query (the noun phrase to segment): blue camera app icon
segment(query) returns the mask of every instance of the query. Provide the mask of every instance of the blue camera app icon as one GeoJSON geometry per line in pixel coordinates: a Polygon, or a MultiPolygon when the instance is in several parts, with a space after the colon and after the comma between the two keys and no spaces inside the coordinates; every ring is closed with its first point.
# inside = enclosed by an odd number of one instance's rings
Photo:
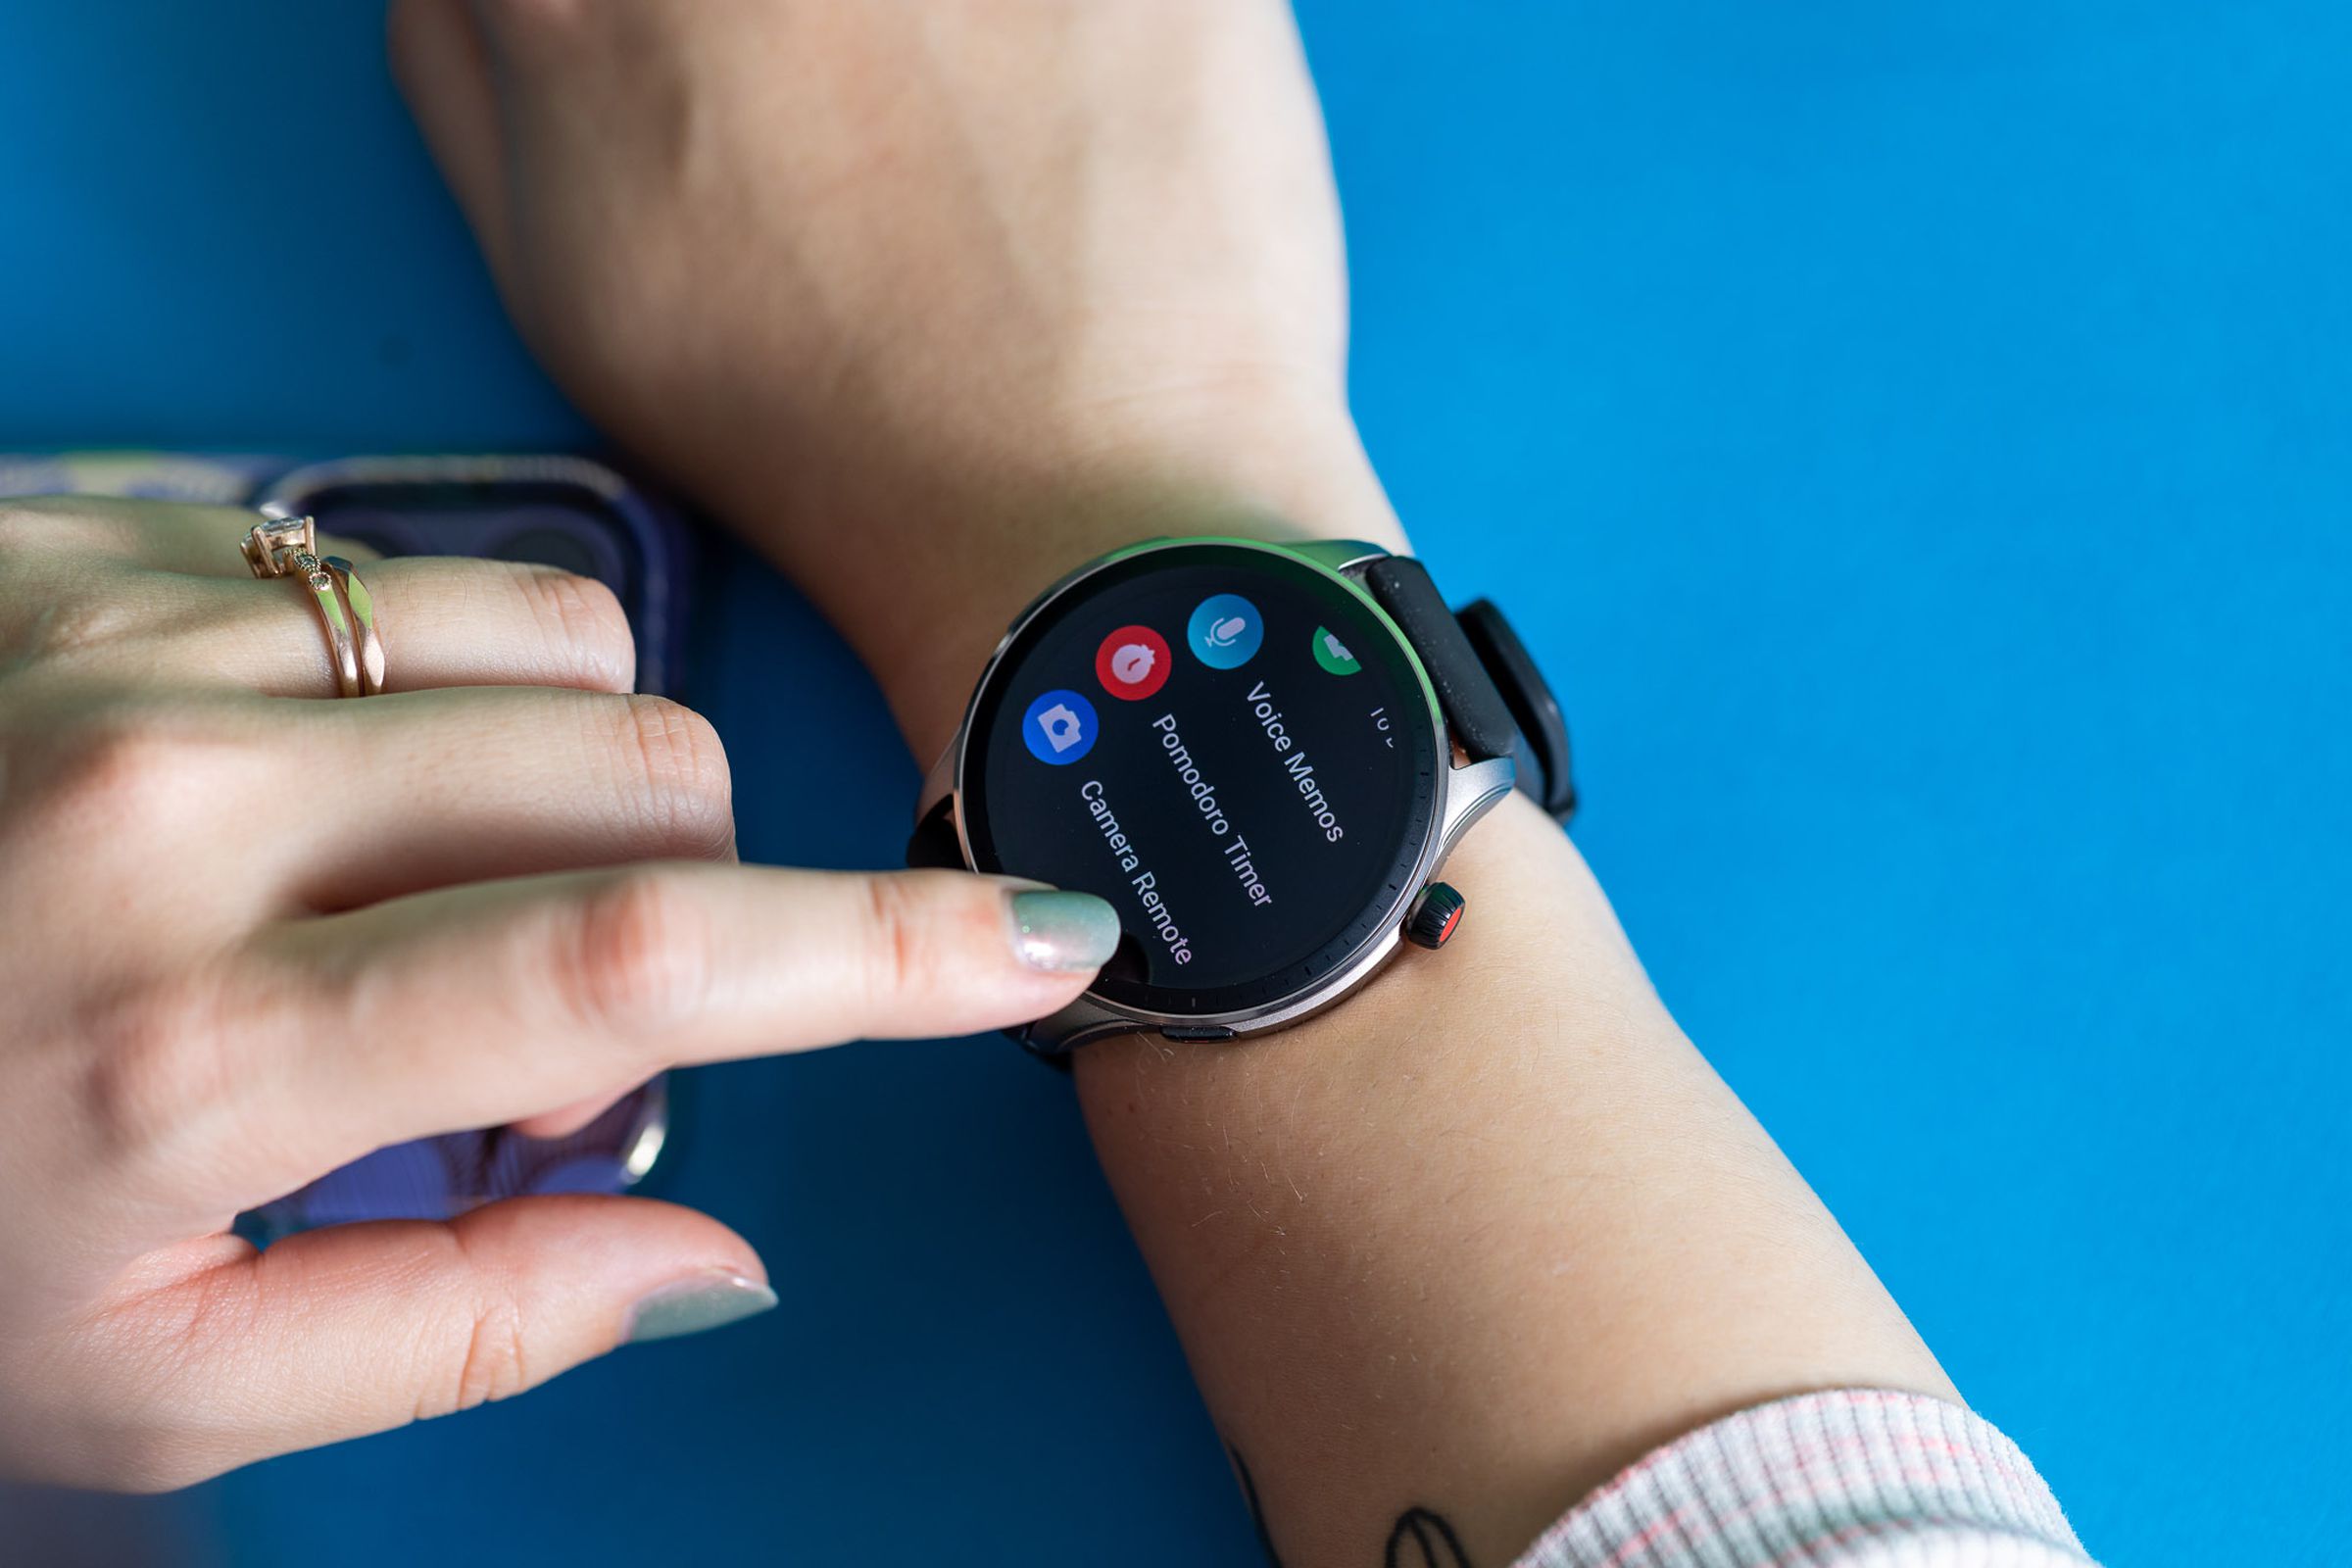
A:
{"type": "Polygon", "coordinates": [[[1068,765],[1086,757],[1095,742],[1099,727],[1097,712],[1089,701],[1076,691],[1057,689],[1044,693],[1029,705],[1022,721],[1022,735],[1028,750],[1040,760],[1053,765],[1068,765]]]}

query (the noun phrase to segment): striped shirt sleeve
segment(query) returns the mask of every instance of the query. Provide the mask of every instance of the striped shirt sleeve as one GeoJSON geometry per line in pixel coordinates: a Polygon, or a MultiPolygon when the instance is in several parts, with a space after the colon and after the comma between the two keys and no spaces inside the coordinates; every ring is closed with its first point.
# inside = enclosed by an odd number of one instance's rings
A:
{"type": "Polygon", "coordinates": [[[1849,1389],[1784,1399],[1725,1418],[1652,1452],[1579,1504],[1519,1560],[1515,1568],[2082,1568],[2090,1562],[2050,1491],[2022,1451],[1990,1424],[1956,1404],[1912,1394],[1849,1389]]]}

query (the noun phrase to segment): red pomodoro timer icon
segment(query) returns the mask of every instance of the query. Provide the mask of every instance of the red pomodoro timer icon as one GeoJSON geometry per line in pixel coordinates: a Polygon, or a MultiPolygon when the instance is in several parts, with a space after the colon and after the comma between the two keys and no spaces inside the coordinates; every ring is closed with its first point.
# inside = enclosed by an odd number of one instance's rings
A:
{"type": "Polygon", "coordinates": [[[1166,681],[1171,662],[1169,645],[1160,635],[1145,625],[1127,625],[1111,632],[1099,647],[1095,668],[1102,686],[1110,696],[1129,701],[1139,701],[1154,695],[1166,681]]]}

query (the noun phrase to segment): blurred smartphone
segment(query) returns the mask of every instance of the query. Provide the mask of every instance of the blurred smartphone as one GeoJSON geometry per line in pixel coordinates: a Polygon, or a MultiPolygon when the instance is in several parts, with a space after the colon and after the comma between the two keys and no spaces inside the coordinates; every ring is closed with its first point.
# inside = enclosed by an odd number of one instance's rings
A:
{"type": "MultiPolygon", "coordinates": [[[[0,457],[0,494],[73,492],[250,505],[272,501],[316,517],[321,531],[358,541],[384,555],[468,556],[556,565],[606,582],[626,610],[637,639],[639,690],[672,696],[681,681],[692,541],[677,509],[594,460],[557,455],[351,458],[295,466],[266,458],[152,453],[81,453],[0,457]]],[[[452,1134],[383,1149],[237,1219],[237,1232],[262,1246],[283,1236],[328,1224],[394,1218],[444,1219],[504,1198],[542,1193],[618,1193],[646,1179],[668,1138],[671,1105],[666,1078],[656,1078],[571,1136],[541,1140],[499,1129],[452,1134]]],[[[223,538],[224,559],[236,542],[223,538]]]]}

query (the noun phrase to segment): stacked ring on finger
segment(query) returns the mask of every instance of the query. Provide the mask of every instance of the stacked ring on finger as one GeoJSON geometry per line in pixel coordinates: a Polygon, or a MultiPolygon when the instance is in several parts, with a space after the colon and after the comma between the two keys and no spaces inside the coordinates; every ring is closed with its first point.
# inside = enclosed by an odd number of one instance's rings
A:
{"type": "Polygon", "coordinates": [[[379,695],[384,688],[385,657],[372,597],[352,563],[340,556],[318,557],[315,519],[309,515],[295,516],[273,503],[260,508],[263,520],[249,529],[240,546],[255,577],[301,576],[321,617],[341,696],[379,695]]]}
{"type": "Polygon", "coordinates": [[[344,602],[356,639],[361,695],[379,695],[384,689],[386,667],[384,648],[377,627],[377,615],[371,596],[353,563],[339,555],[323,557],[323,564],[344,602]]]}

